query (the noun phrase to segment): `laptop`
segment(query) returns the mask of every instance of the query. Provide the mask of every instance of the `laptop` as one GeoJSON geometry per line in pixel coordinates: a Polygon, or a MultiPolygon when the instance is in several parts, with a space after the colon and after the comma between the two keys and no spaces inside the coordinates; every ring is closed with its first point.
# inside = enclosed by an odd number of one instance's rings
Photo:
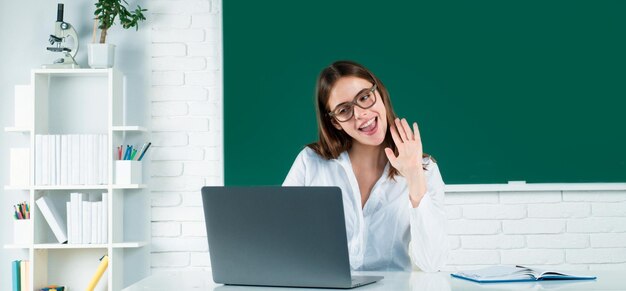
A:
{"type": "Polygon", "coordinates": [[[215,283],[238,285],[326,288],[352,288],[372,283],[382,279],[382,276],[351,276],[349,257],[341,190],[337,187],[288,187],[272,186],[228,187],[202,187],[202,196],[213,279],[215,283]]]}

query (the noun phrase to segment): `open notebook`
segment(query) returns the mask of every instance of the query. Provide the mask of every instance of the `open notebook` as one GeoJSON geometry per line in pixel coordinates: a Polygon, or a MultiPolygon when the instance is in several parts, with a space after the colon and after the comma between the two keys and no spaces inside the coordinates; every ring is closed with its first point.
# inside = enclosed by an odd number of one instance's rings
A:
{"type": "Polygon", "coordinates": [[[517,282],[548,280],[592,280],[597,278],[594,276],[578,276],[567,274],[560,272],[544,270],[516,265],[518,266],[494,266],[476,270],[461,271],[451,274],[454,278],[455,277],[481,283],[515,282],[517,282]]]}

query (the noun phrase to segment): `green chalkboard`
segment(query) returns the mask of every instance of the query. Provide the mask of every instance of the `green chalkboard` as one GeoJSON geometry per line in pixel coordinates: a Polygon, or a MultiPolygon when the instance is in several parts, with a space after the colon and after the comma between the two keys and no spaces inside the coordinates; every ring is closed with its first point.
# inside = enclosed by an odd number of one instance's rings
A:
{"type": "Polygon", "coordinates": [[[503,183],[514,180],[542,183],[563,182],[626,182],[626,7],[626,1],[525,0],[521,1],[482,0],[478,1],[257,1],[223,0],[224,54],[224,122],[225,184],[233,185],[281,184],[298,152],[317,137],[313,98],[316,77],[321,69],[336,60],[349,59],[363,64],[374,72],[387,86],[397,114],[419,123],[425,151],[437,158],[445,183],[452,184],[503,183]]]}

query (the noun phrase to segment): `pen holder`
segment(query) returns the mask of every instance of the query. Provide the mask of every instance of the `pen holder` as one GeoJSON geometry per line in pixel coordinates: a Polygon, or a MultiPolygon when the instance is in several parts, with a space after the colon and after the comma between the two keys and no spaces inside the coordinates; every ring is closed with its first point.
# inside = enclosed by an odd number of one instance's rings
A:
{"type": "Polygon", "coordinates": [[[124,160],[117,160],[115,164],[116,165],[115,174],[115,183],[119,185],[138,184],[142,184],[142,169],[140,161],[124,160]]]}
{"type": "Polygon", "coordinates": [[[14,244],[19,245],[27,245],[32,243],[33,239],[32,223],[30,219],[20,219],[18,220],[14,220],[14,244]]]}

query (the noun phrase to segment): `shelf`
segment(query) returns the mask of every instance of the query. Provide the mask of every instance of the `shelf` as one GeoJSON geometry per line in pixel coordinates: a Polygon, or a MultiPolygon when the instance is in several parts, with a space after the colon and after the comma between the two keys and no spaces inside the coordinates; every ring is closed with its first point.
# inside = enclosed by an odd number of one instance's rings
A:
{"type": "Polygon", "coordinates": [[[41,185],[33,186],[34,190],[96,190],[107,189],[108,185],[104,184],[106,185],[41,185]]]}
{"type": "Polygon", "coordinates": [[[5,132],[10,132],[23,133],[25,134],[30,133],[31,130],[29,128],[21,127],[6,127],[4,128],[5,132]]]}
{"type": "Polygon", "coordinates": [[[112,131],[115,132],[147,132],[147,130],[145,127],[139,126],[112,126],[112,131]]]}
{"type": "Polygon", "coordinates": [[[19,186],[7,185],[3,188],[6,190],[29,190],[30,188],[30,186],[19,186]]]}
{"type": "MultiPolygon", "coordinates": [[[[126,80],[124,74],[115,68],[105,69],[80,68],[76,69],[33,69],[30,75],[34,109],[32,123],[23,122],[13,123],[4,128],[5,132],[17,132],[11,137],[22,142],[26,137],[27,147],[31,149],[30,160],[24,160],[29,166],[29,179],[9,185],[1,184],[7,190],[16,190],[9,194],[27,198],[33,203],[32,226],[28,229],[34,238],[25,244],[9,239],[0,249],[11,249],[32,262],[30,284],[35,287],[47,285],[48,281],[62,282],[71,289],[82,290],[100,262],[95,259],[108,252],[110,259],[107,272],[101,280],[102,291],[119,291],[129,282],[149,274],[150,214],[147,180],[142,184],[128,184],[132,181],[116,183],[113,149],[98,159],[99,165],[106,168],[107,178],[103,180],[85,180],[86,184],[71,184],[79,181],[63,180],[65,184],[57,184],[53,181],[45,181],[52,184],[44,185],[36,178],[36,166],[44,157],[35,153],[36,134],[75,134],[86,133],[107,135],[107,147],[114,145],[144,142],[150,131],[143,123],[127,124],[124,120],[126,104],[125,92],[126,80]],[[107,232],[105,243],[83,244],[60,244],[49,230],[45,218],[35,202],[39,197],[48,196],[57,207],[62,220],[67,221],[67,202],[72,206],[71,192],[83,192],[83,200],[92,195],[107,194],[107,208],[95,212],[107,217],[104,230],[100,225],[96,229],[107,232]],[[86,99],[84,93],[90,90],[94,93],[86,99]],[[14,185],[25,181],[27,185],[14,185]]],[[[48,159],[55,161],[57,165],[64,160],[48,155],[48,159]]],[[[91,218],[95,218],[93,205],[99,205],[92,204],[91,218]]],[[[129,114],[139,113],[130,110],[129,114]]]]}
{"type": "Polygon", "coordinates": [[[84,77],[106,76],[114,69],[36,69],[32,71],[35,74],[40,74],[54,76],[84,77]]]}
{"type": "MultiPolygon", "coordinates": [[[[104,249],[108,248],[109,244],[67,244],[49,243],[44,244],[33,244],[34,249],[104,249]]],[[[147,242],[139,241],[141,242],[133,242],[113,243],[111,248],[138,248],[146,246],[147,242]]],[[[6,249],[26,249],[30,248],[30,245],[24,245],[8,244],[3,246],[6,249]]]]}
{"type": "Polygon", "coordinates": [[[147,185],[145,184],[129,184],[125,185],[112,185],[112,188],[115,189],[143,189],[147,187],[147,185]]]}
{"type": "Polygon", "coordinates": [[[106,244],[66,244],[52,243],[49,243],[45,244],[34,244],[34,249],[105,249],[109,246],[106,244]]]}
{"type": "MultiPolygon", "coordinates": [[[[36,186],[33,186],[33,190],[104,190],[108,189],[109,185],[40,185],[36,186]]],[[[147,188],[147,184],[128,184],[124,185],[111,185],[112,189],[142,189],[147,188]]],[[[8,185],[3,188],[6,190],[30,190],[31,186],[10,186],[8,185]]]]}
{"type": "Polygon", "coordinates": [[[141,242],[131,242],[117,243],[113,243],[112,246],[114,248],[138,248],[143,247],[147,245],[147,242],[143,242],[143,241],[141,242]]]}
{"type": "Polygon", "coordinates": [[[27,249],[31,246],[27,245],[20,245],[12,244],[8,244],[3,246],[5,247],[3,248],[8,249],[27,249]]]}

